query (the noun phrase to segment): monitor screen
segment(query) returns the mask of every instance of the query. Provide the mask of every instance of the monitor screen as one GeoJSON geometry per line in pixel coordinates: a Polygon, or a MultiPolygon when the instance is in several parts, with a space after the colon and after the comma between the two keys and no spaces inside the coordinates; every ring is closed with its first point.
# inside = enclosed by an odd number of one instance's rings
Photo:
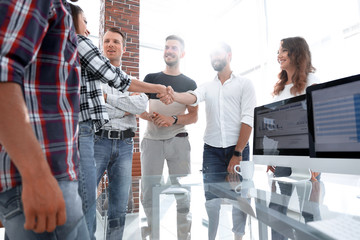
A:
{"type": "Polygon", "coordinates": [[[309,133],[310,157],[341,158],[360,158],[360,75],[356,75],[312,86],[307,88],[308,111],[309,133]]]}
{"type": "Polygon", "coordinates": [[[293,156],[309,156],[308,127],[307,120],[308,122],[307,114],[306,95],[302,95],[287,99],[254,108],[254,134],[253,151],[254,155],[273,155],[280,156],[278,155],[293,156]]]}

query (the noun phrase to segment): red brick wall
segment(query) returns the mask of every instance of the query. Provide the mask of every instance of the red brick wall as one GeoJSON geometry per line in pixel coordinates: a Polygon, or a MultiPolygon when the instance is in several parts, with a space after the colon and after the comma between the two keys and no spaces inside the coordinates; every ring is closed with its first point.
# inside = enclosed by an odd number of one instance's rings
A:
{"type": "MultiPolygon", "coordinates": [[[[100,49],[102,49],[102,37],[108,28],[113,27],[118,27],[122,32],[126,34],[126,51],[122,58],[122,70],[134,77],[139,78],[139,28],[140,6],[140,0],[100,0],[100,28],[99,37],[100,49]]],[[[140,152],[139,145],[139,119],[137,119],[138,125],[138,129],[134,138],[133,170],[133,176],[141,176],[140,152]]],[[[138,212],[139,208],[139,178],[134,178],[132,186],[132,196],[130,196],[128,208],[128,212],[138,212]]]]}

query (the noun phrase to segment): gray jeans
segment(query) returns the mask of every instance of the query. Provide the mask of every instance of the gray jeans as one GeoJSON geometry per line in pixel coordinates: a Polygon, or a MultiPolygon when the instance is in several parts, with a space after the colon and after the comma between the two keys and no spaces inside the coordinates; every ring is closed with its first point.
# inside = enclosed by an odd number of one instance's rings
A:
{"type": "MultiPolygon", "coordinates": [[[[161,179],[165,160],[167,161],[169,175],[185,175],[190,174],[191,170],[190,165],[190,145],[188,137],[175,137],[165,140],[153,140],[144,138],[141,143],[141,170],[144,181],[141,181],[141,186],[142,196],[141,200],[147,219],[149,227],[151,227],[152,211],[152,192],[153,187],[160,183],[161,179]],[[146,176],[151,176],[150,178],[146,176]]],[[[175,195],[177,206],[177,229],[178,239],[190,239],[191,222],[190,209],[190,194],[184,194],[182,195],[175,195]]],[[[170,178],[172,184],[177,184],[176,178],[170,178]]]]}

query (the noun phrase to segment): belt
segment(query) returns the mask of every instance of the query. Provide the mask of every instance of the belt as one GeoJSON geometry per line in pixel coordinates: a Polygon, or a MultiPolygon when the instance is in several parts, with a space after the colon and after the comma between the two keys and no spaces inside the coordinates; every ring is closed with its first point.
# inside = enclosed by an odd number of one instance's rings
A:
{"type": "Polygon", "coordinates": [[[188,133],[186,132],[182,132],[184,133],[179,133],[176,135],[174,136],[177,137],[187,137],[188,135],[188,133]]]}
{"type": "Polygon", "coordinates": [[[135,136],[135,133],[130,129],[124,130],[126,131],[110,130],[104,130],[100,129],[99,131],[95,133],[96,135],[101,136],[107,137],[109,139],[118,139],[123,140],[127,138],[131,138],[135,136]]]}

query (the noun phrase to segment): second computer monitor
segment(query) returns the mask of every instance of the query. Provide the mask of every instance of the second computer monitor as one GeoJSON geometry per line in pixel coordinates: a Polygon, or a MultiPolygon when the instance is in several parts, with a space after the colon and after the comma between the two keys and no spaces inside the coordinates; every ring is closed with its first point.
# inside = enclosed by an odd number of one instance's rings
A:
{"type": "Polygon", "coordinates": [[[310,156],[312,161],[311,163],[321,170],[327,172],[356,174],[360,175],[360,75],[355,75],[311,86],[307,88],[307,100],[308,110],[309,144],[310,156]]]}

